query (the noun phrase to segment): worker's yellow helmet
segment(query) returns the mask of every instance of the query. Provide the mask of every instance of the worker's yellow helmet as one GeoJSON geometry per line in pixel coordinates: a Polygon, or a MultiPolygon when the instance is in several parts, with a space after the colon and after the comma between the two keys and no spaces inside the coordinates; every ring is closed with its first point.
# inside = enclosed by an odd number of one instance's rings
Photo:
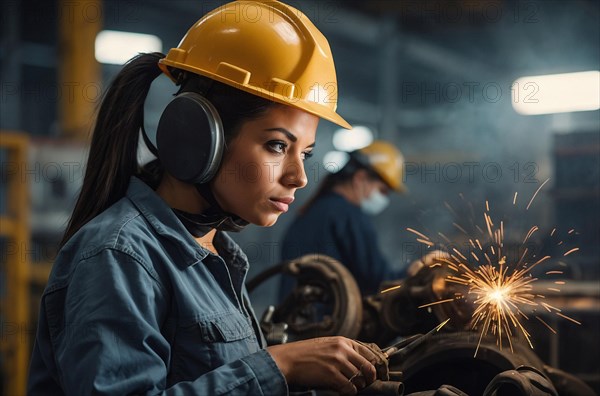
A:
{"type": "Polygon", "coordinates": [[[335,68],[329,44],[323,35],[303,13],[292,7],[273,0],[263,1],[235,1],[221,6],[205,15],[189,29],[177,48],[172,48],[164,59],[159,62],[159,68],[172,79],[168,66],[199,74],[267,99],[295,107],[335,123],[345,128],[351,127],[336,111],[338,92],[335,68]]]}
{"type": "Polygon", "coordinates": [[[367,160],[370,168],[374,170],[389,187],[398,192],[403,192],[407,190],[404,184],[404,158],[401,152],[393,145],[385,141],[377,140],[363,148],[358,150],[367,160]]]}

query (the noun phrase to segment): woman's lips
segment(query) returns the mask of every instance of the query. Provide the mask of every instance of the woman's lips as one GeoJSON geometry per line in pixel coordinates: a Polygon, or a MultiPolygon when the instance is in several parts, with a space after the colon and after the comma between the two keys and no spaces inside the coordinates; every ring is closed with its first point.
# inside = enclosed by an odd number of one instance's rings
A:
{"type": "Polygon", "coordinates": [[[270,198],[270,201],[273,206],[279,211],[283,212],[284,213],[288,211],[289,207],[290,204],[294,201],[294,197],[283,197],[279,198],[270,198]]]}

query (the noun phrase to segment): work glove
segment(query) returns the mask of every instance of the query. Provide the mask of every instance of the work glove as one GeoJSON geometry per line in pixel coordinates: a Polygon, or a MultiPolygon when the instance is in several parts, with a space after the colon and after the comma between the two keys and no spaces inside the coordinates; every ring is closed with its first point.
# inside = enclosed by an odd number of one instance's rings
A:
{"type": "Polygon", "coordinates": [[[387,356],[379,347],[379,346],[373,343],[367,343],[359,341],[355,341],[358,343],[369,349],[376,357],[375,362],[370,362],[375,366],[376,370],[376,380],[389,381],[390,379],[389,366],[389,362],[387,356]]]}

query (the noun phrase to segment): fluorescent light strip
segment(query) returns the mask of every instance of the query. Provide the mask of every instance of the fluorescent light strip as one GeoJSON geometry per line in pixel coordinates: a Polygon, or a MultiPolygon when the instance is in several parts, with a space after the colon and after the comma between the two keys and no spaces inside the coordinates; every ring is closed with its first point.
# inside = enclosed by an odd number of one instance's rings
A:
{"type": "Polygon", "coordinates": [[[126,62],[134,56],[141,52],[162,52],[162,41],[158,37],[153,35],[127,32],[118,31],[104,30],[97,35],[95,42],[95,57],[98,62],[109,64],[122,64],[126,62]]]}
{"type": "Polygon", "coordinates": [[[600,71],[588,71],[582,72],[535,76],[528,76],[519,78],[513,83],[512,92],[512,107],[519,113],[525,115],[533,115],[585,111],[592,111],[600,109],[600,71]]]}
{"type": "MultiPolygon", "coordinates": [[[[350,156],[347,152],[339,151],[329,151],[324,155],[323,162],[323,166],[326,171],[330,173],[336,173],[340,171],[346,164],[349,160],[350,156]]],[[[344,130],[346,133],[348,131],[344,130]]]]}
{"type": "Polygon", "coordinates": [[[333,144],[336,150],[349,152],[355,150],[368,146],[373,140],[373,132],[367,127],[358,125],[353,127],[350,131],[344,129],[340,129],[334,132],[333,137],[333,144]]]}

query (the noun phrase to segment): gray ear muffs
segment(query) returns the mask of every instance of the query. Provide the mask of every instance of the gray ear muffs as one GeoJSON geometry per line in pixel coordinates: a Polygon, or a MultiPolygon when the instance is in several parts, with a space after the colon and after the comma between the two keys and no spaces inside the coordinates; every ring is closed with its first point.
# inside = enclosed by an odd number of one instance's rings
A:
{"type": "Polygon", "coordinates": [[[224,149],[224,137],[222,123],[218,112],[208,99],[197,93],[191,92],[184,92],[173,99],[167,106],[162,114],[158,125],[156,137],[158,156],[166,171],[176,178],[182,181],[195,184],[201,184],[210,181],[216,173],[219,167],[224,149]]]}

